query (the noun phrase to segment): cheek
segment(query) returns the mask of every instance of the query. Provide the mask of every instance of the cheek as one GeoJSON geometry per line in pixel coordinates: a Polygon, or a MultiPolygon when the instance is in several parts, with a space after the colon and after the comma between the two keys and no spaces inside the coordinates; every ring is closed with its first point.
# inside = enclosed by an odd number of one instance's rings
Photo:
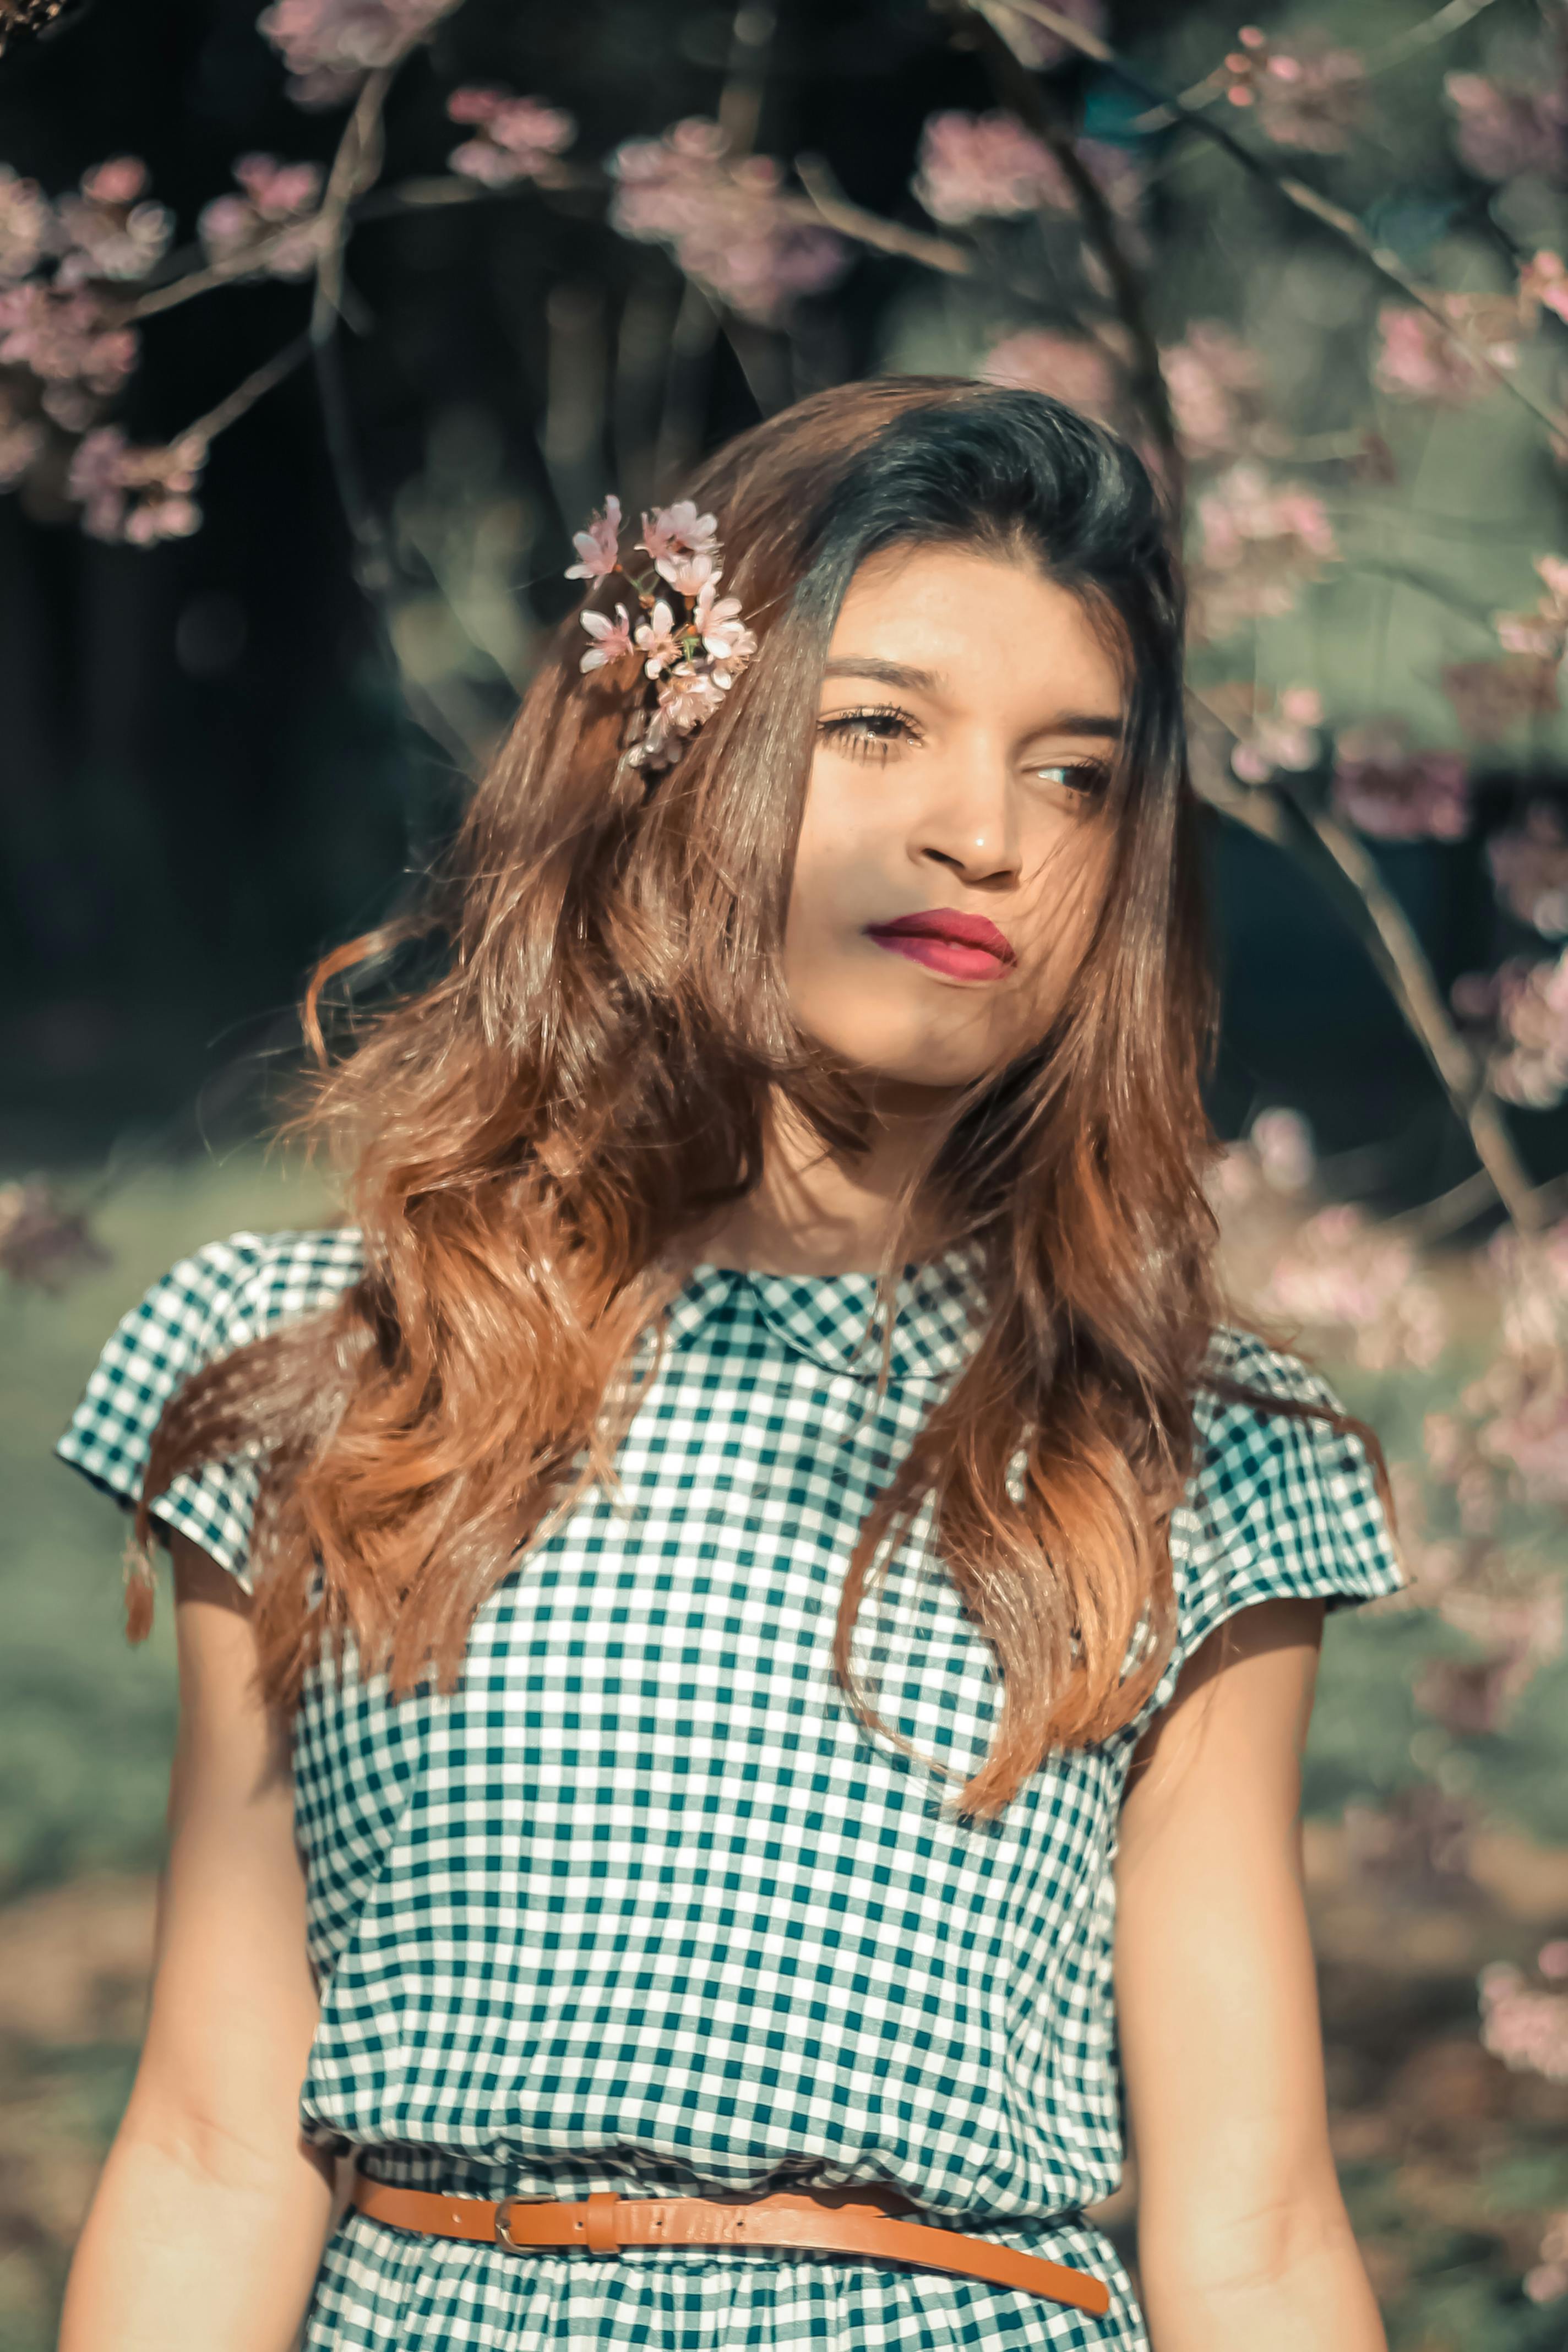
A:
{"type": "Polygon", "coordinates": [[[858,908],[864,921],[868,857],[863,823],[853,796],[834,788],[838,779],[821,775],[818,762],[808,784],[795,854],[785,931],[785,953],[826,953],[834,939],[841,939],[858,908]]]}

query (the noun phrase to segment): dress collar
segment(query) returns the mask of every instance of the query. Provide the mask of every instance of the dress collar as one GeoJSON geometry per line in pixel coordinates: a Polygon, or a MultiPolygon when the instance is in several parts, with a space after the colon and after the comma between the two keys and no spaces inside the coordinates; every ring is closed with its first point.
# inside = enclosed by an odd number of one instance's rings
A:
{"type": "MultiPolygon", "coordinates": [[[[700,1265],[672,1297],[665,1318],[668,1341],[678,1349],[721,1309],[735,1312],[748,1300],[773,1335],[794,1352],[838,1373],[875,1381],[883,1368],[885,1329],[877,1297],[878,1277],[868,1274],[786,1276],[700,1265]]],[[[983,1334],[986,1307],[978,1247],[967,1244],[930,1263],[905,1269],[898,1283],[896,1314],[888,1364],[889,1379],[946,1381],[962,1369],[983,1334]]]]}

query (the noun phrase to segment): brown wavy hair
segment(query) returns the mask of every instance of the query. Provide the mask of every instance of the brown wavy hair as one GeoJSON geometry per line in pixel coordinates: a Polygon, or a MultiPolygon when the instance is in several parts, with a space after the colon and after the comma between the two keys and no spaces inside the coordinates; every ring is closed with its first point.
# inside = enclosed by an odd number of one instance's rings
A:
{"type": "MultiPolygon", "coordinates": [[[[625,671],[581,675],[576,617],[562,629],[416,921],[439,955],[436,978],[351,1021],[334,1053],[322,1047],[318,1009],[328,984],[389,954],[394,935],[376,932],[330,955],[313,978],[306,1017],[321,1062],[308,1122],[332,1143],[364,1244],[364,1276],[334,1307],[201,1370],[169,1404],[153,1443],[139,1522],[178,1471],[258,1444],[265,1465],[254,1543],[260,1679],[274,1703],[291,1706],[314,1660],[350,1639],[361,1671],[386,1670],[393,1694],[457,1684],[475,1610],[589,1475],[605,1475],[636,1394],[626,1369],[672,1286],[660,1270],[687,1238],[759,1181],[768,1108],[784,1097],[836,1151],[860,1149],[868,1115],[855,1081],[797,1034],[780,974],[780,948],[823,664],[837,610],[858,562],[899,541],[954,541],[1027,559],[1080,595],[1114,635],[1129,677],[1129,725],[1110,797],[1112,869],[1075,986],[1037,1047],[969,1093],[910,1206],[946,1237],[979,1245],[991,1311],[983,1340],[861,1531],[845,1578],[834,1654],[851,1704],[880,1729],[851,1657],[856,1620],[890,1542],[931,1496],[939,1552],[998,1663],[999,1714],[991,1753],[962,1793],[966,1812],[994,1812],[1054,1747],[1100,1741],[1131,1718],[1162,1672],[1174,1633],[1168,1521],[1193,1464],[1194,1398],[1217,1315],[1200,1077],[1212,1018],[1181,711],[1181,593],[1161,506],[1139,459],[1111,434],[1043,396],[951,379],[864,382],[817,395],[739,437],[683,487],[720,523],[728,582],[762,640],[755,659],[672,772],[654,778],[628,763],[625,671]]],[[[141,1630],[150,1593],[132,1588],[141,1630]]]]}

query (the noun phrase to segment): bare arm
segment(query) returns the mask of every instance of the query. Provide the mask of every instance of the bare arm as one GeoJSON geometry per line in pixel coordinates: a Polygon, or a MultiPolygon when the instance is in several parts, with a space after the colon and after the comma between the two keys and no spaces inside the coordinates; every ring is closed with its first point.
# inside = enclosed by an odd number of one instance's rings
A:
{"type": "Polygon", "coordinates": [[[1384,2352],[1385,2337],[1342,2201],[1329,2145],[1319,2014],[1300,1868],[1300,1759],[1311,1704],[1322,1612],[1319,1602],[1279,1601],[1249,1608],[1219,1630],[1187,1664],[1175,1697],[1141,1748],[1124,1810],[1118,1875],[1117,1990],[1123,2060],[1140,2184],[1140,2257],[1154,2352],[1384,2352]]]}
{"type": "Polygon", "coordinates": [[[297,2338],[331,2217],[333,2163],[300,2137],[296,2105],[318,2010],[306,1947],[303,1877],[293,1838],[291,1782],[285,1729],[264,1707],[252,1684],[254,1652],[247,1601],[230,1577],[195,1547],[178,1536],[173,1540],[182,1711],[170,1794],[170,1851],[160,1891],[153,1988],[148,2031],[132,2095],[94,2197],[69,2275],[59,2352],[287,2352],[297,2338]]]}

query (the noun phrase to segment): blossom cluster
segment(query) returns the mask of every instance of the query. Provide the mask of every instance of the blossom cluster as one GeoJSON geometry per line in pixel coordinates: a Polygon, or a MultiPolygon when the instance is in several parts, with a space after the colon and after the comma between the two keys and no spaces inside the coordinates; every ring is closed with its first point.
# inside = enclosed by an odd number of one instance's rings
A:
{"type": "Polygon", "coordinates": [[[756,637],[742,620],[739,599],[719,594],[722,573],[716,520],[687,500],[643,515],[637,547],[652,560],[652,576],[634,580],[620,562],[621,509],[614,495],[585,531],[574,535],[578,559],[565,576],[595,583],[619,573],[626,578],[644,617],[634,625],[626,604],[616,603],[614,620],[592,609],[580,614],[581,625],[594,641],[580,661],[585,674],[640,655],[643,676],[657,686],[653,709],[627,756],[631,766],[656,770],[672,764],[685,740],[719,709],[740,672],[756,651],[756,637]],[[662,583],[671,594],[659,593],[650,580],[662,583]]]}
{"type": "Polygon", "coordinates": [[[76,1276],[109,1263],[108,1255],[89,1232],[81,1215],[63,1208],[45,1181],[32,1179],[0,1185],[0,1271],[16,1285],[57,1293],[76,1276]]]}
{"type": "Polygon", "coordinates": [[[1228,723],[1234,722],[1236,737],[1230,755],[1230,768],[1239,781],[1257,787],[1267,783],[1280,771],[1300,773],[1314,768],[1321,755],[1323,712],[1321,696],[1312,688],[1287,687],[1276,698],[1244,686],[1228,694],[1223,688],[1210,693],[1209,702],[1228,723]]]}
{"type": "Polygon", "coordinates": [[[1495,369],[1510,370],[1517,364],[1518,350],[1512,335],[1519,322],[1518,306],[1506,298],[1450,293],[1433,297],[1440,318],[1426,310],[1396,304],[1384,305],[1379,313],[1381,345],[1373,369],[1375,387],[1391,397],[1449,408],[1462,408],[1493,389],[1496,382],[1484,361],[1495,369]]]}
{"type": "Polygon", "coordinates": [[[1183,341],[1162,351],[1163,370],[1177,436],[1188,458],[1199,462],[1237,455],[1248,436],[1263,420],[1266,374],[1261,356],[1217,321],[1198,320],[1191,323],[1183,341]]]}
{"type": "Polygon", "coordinates": [[[1436,1360],[1447,1339],[1447,1320],[1436,1290],[1418,1276],[1414,1249],[1406,1240],[1373,1222],[1352,1204],[1333,1204],[1309,1218],[1276,1260],[1259,1297],[1265,1312],[1319,1331],[1351,1334],[1356,1361],[1370,1370],[1385,1370],[1403,1362],[1424,1369],[1436,1360]]]}
{"type": "Polygon", "coordinates": [[[1462,1019],[1489,1026],[1494,1034],[1489,1064],[1489,1083],[1503,1099],[1533,1108],[1554,1108],[1568,1094],[1568,956],[1537,962],[1512,957],[1491,975],[1465,975],[1453,986],[1452,1000],[1462,1019]]]}
{"type": "Polygon", "coordinates": [[[1549,938],[1568,938],[1568,837],[1557,809],[1548,803],[1536,803],[1528,807],[1521,824],[1494,835],[1487,845],[1486,855],[1493,884],[1501,903],[1517,918],[1549,938]]]}
{"type": "Polygon", "coordinates": [[[998,384],[1016,386],[1047,394],[1087,415],[1114,425],[1120,419],[1123,407],[1119,364],[1101,341],[1037,328],[1021,331],[998,341],[988,353],[982,368],[983,380],[998,384]]]}
{"type": "Polygon", "coordinates": [[[322,185],[322,169],[313,162],[284,163],[267,153],[248,153],[237,160],[232,170],[240,193],[224,194],[208,203],[198,216],[197,232],[209,263],[238,266],[253,259],[256,272],[282,279],[307,277],[315,266],[318,251],[316,221],[322,185]]]}
{"type": "Polygon", "coordinates": [[[1482,2044],[1511,2070],[1531,2072],[1552,2083],[1568,2083],[1568,1994],[1532,1987],[1521,1969],[1511,1963],[1495,1962],[1483,1969],[1479,1979],[1482,2044]]]}
{"type": "Polygon", "coordinates": [[[715,122],[696,117],[676,123],[657,139],[626,142],[610,157],[608,168],[616,184],[611,213],[612,225],[633,240],[664,244],[672,250],[682,270],[743,318],[772,324],[793,299],[825,289],[837,279],[847,264],[847,249],[837,234],[799,215],[783,189],[780,166],[766,156],[732,157],[724,133],[715,122]]]}
{"type": "Polygon", "coordinates": [[[1195,623],[1203,635],[1224,638],[1248,618],[1280,614],[1293,609],[1302,585],[1321,576],[1324,565],[1338,558],[1339,548],[1322,500],[1300,482],[1273,480],[1261,467],[1248,461],[1237,464],[1216,478],[1196,501],[1200,538],[1194,573],[1195,623]]]}
{"type": "Polygon", "coordinates": [[[1247,25],[1237,33],[1238,48],[1225,58],[1225,97],[1235,107],[1253,110],[1262,133],[1276,144],[1324,153],[1342,151],[1363,122],[1366,111],[1367,71],[1363,59],[1353,49],[1271,42],[1258,27],[1247,25]]]}
{"type": "MultiPolygon", "coordinates": [[[[127,293],[156,268],[170,243],[173,215],[147,194],[147,168],[138,158],[121,155],[86,171],[77,190],[51,202],[36,184],[0,166],[0,488],[47,478],[51,492],[81,499],[99,535],[127,535],[110,528],[102,478],[108,453],[99,424],[107,403],[121,391],[138,362],[139,334],[128,316],[127,293]]],[[[151,518],[174,494],[154,489],[151,470],[173,453],[141,451],[148,479],[125,486],[148,494],[121,500],[118,518],[127,525],[146,508],[149,519],[137,536],[161,537],[151,518]]],[[[166,503],[170,528],[189,528],[172,503],[166,503]]]]}
{"type": "Polygon", "coordinates": [[[1568,560],[1544,554],[1534,561],[1534,569],[1543,585],[1536,605],[1525,611],[1501,612],[1493,616],[1499,640],[1508,651],[1560,666],[1568,653],[1568,560]]]}
{"type": "Polygon", "coordinates": [[[535,97],[516,95],[496,88],[463,87],[450,93],[446,109],[452,122],[469,127],[474,134],[452,152],[447,160],[453,172],[491,187],[510,185],[547,174],[553,161],[571,145],[576,134],[576,122],[570,114],[535,97]]]}
{"type": "Polygon", "coordinates": [[[188,435],[167,446],[132,446],[119,426],[108,425],[90,430],[77,446],[68,477],[70,495],[81,504],[83,527],[91,537],[144,546],[193,533],[200,525],[201,514],[193,496],[206,461],[207,445],[200,436],[188,435]]]}
{"type": "Polygon", "coordinates": [[[1554,60],[1543,56],[1542,73],[1531,79],[1503,80],[1468,72],[1452,72],[1446,77],[1445,92],[1457,118],[1456,145],[1462,162],[1479,177],[1500,182],[1527,173],[1558,186],[1568,184],[1568,93],[1554,60]]]}
{"type": "Polygon", "coordinates": [[[1549,715],[1560,707],[1556,662],[1528,654],[1445,665],[1441,680],[1463,733],[1474,741],[1497,742],[1515,727],[1549,715]]]}
{"type": "MultiPolygon", "coordinates": [[[[1046,142],[1008,112],[978,115],[956,110],[932,113],[923,126],[912,193],[932,218],[949,226],[963,226],[982,218],[1017,218],[1044,210],[1067,215],[1077,212],[1077,198],[1062,164],[1046,142]]],[[[1105,142],[1086,139],[1075,142],[1077,155],[1113,210],[1130,216],[1136,209],[1142,189],[1141,173],[1131,153],[1105,142]]]]}
{"type": "Polygon", "coordinates": [[[1468,767],[1462,754],[1446,751],[1412,751],[1403,721],[1381,719],[1342,731],[1338,740],[1331,798],[1335,813],[1367,836],[1389,841],[1458,840],[1466,833],[1470,816],[1468,767]]]}
{"type": "Polygon", "coordinates": [[[289,74],[289,95],[303,107],[328,107],[352,99],[370,72],[393,66],[421,42],[429,38],[438,22],[458,5],[458,0],[275,0],[258,17],[258,29],[279,51],[289,74]]]}

